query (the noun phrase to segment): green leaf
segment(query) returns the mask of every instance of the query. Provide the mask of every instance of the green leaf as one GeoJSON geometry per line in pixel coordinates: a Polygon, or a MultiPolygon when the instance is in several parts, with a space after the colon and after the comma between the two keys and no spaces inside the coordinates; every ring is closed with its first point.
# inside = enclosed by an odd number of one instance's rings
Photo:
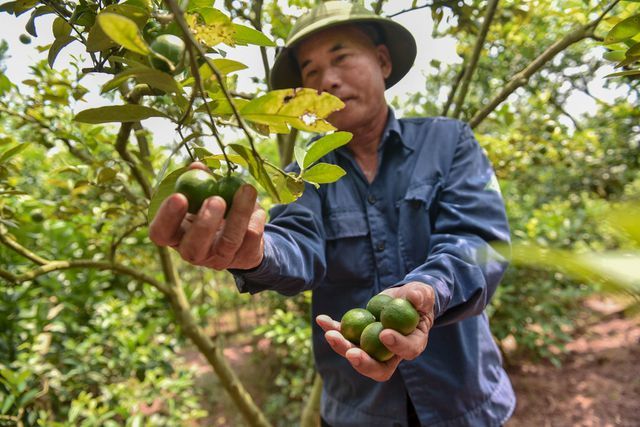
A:
{"type": "Polygon", "coordinates": [[[64,38],[70,36],[72,28],[63,18],[57,17],[54,21],[52,25],[52,31],[55,39],[64,38]]]}
{"type": "Polygon", "coordinates": [[[640,204],[627,203],[613,209],[605,214],[605,220],[614,228],[630,237],[636,242],[640,244],[640,221],[637,220],[640,218],[640,204]]]}
{"type": "Polygon", "coordinates": [[[603,58],[610,61],[617,62],[624,60],[626,56],[625,51],[621,50],[618,50],[614,51],[609,51],[603,54],[603,58]]]}
{"type": "Polygon", "coordinates": [[[15,146],[7,150],[0,155],[0,164],[2,164],[9,160],[12,157],[18,154],[28,147],[30,143],[26,142],[27,143],[22,143],[15,146]]]}
{"type": "Polygon", "coordinates": [[[254,99],[244,106],[241,112],[244,119],[257,123],[269,126],[272,132],[281,133],[289,133],[288,125],[301,130],[312,132],[328,132],[336,129],[324,119],[330,114],[344,107],[344,103],[338,98],[325,92],[319,94],[315,90],[307,88],[289,89],[272,91],[260,97],[254,99]]]}
{"type": "Polygon", "coordinates": [[[35,398],[39,392],[39,390],[37,389],[32,389],[28,391],[23,395],[22,395],[18,402],[18,406],[22,408],[23,408],[30,404],[35,398]]]}
{"type": "Polygon", "coordinates": [[[129,50],[143,55],[147,55],[151,53],[150,47],[148,46],[134,21],[124,16],[113,13],[100,13],[97,17],[97,23],[107,36],[113,41],[129,50]]]}
{"type": "MultiPolygon", "coordinates": [[[[247,68],[247,66],[240,62],[223,58],[218,58],[214,59],[208,58],[207,59],[223,77],[234,72],[242,70],[247,68]]],[[[217,80],[210,66],[206,62],[199,67],[200,76],[203,82],[207,83],[208,80],[217,80]]],[[[195,83],[195,79],[193,77],[189,77],[181,83],[185,86],[190,85],[195,83]]]]}
{"type": "Polygon", "coordinates": [[[609,74],[605,76],[606,78],[611,77],[629,76],[633,76],[640,75],[640,69],[636,69],[638,70],[631,70],[609,74]]]}
{"type": "Polygon", "coordinates": [[[165,199],[175,192],[175,183],[179,176],[189,169],[187,166],[173,171],[161,181],[155,190],[151,198],[147,216],[150,223],[155,216],[160,206],[165,199]]]}
{"type": "Polygon", "coordinates": [[[138,83],[146,84],[154,88],[156,88],[168,93],[176,93],[181,92],[181,88],[174,78],[167,74],[161,71],[146,67],[136,67],[132,68],[129,68],[115,76],[113,79],[103,85],[101,89],[101,93],[105,93],[120,86],[124,82],[133,77],[138,83]]]}
{"type": "Polygon", "coordinates": [[[303,194],[304,188],[304,182],[293,174],[291,173],[286,173],[279,169],[267,163],[265,167],[271,170],[270,175],[273,183],[278,193],[279,203],[290,203],[295,201],[303,194]]]}
{"type": "Polygon", "coordinates": [[[60,38],[55,39],[50,48],[48,54],[48,63],[50,68],[53,68],[54,63],[59,53],[64,47],[70,43],[75,40],[71,35],[66,37],[60,38]]]}
{"type": "Polygon", "coordinates": [[[635,58],[640,57],[640,42],[635,44],[630,48],[628,49],[626,53],[626,57],[633,57],[635,58]]]}
{"type": "Polygon", "coordinates": [[[0,96],[3,95],[11,89],[12,85],[11,81],[9,79],[4,73],[0,71],[0,96]]]}
{"type": "Polygon", "coordinates": [[[317,184],[330,183],[337,181],[347,173],[340,167],[334,164],[322,163],[317,164],[303,173],[302,177],[305,181],[317,184]]]}
{"type": "Polygon", "coordinates": [[[250,173],[269,195],[275,200],[279,202],[280,200],[278,193],[271,180],[269,175],[265,169],[262,160],[256,157],[251,148],[238,144],[229,144],[228,146],[232,149],[246,161],[250,173]]]}
{"type": "Polygon", "coordinates": [[[640,32],[640,14],[637,14],[625,19],[617,24],[611,29],[607,35],[604,40],[604,44],[608,44],[615,43],[621,41],[626,40],[633,37],[640,32]]]}
{"type": "Polygon", "coordinates": [[[276,45],[271,39],[261,32],[253,28],[238,24],[233,23],[233,28],[235,29],[235,33],[234,37],[237,44],[242,45],[252,44],[253,45],[272,47],[275,47],[276,45]]]}
{"type": "MultiPolygon", "coordinates": [[[[115,14],[123,16],[135,22],[138,28],[144,27],[149,17],[149,12],[146,10],[132,5],[124,4],[120,4],[116,5],[110,5],[103,9],[100,14],[115,14]]],[[[91,28],[88,35],[86,47],[89,52],[103,51],[118,45],[111,40],[111,39],[102,29],[99,23],[97,21],[91,28]]]]}
{"type": "Polygon", "coordinates": [[[79,112],[74,118],[75,121],[86,123],[95,124],[113,122],[134,122],[146,119],[152,117],[167,117],[165,113],[152,108],[138,105],[126,104],[124,105],[108,106],[89,109],[79,112]]]}
{"type": "Polygon", "coordinates": [[[15,401],[15,395],[11,394],[8,394],[4,400],[3,400],[1,409],[0,410],[0,414],[6,414],[10,409],[14,403],[15,401]]]}
{"type": "MultiPolygon", "coordinates": [[[[207,104],[212,115],[219,116],[227,116],[233,114],[233,110],[231,105],[225,97],[221,97],[215,99],[207,104]]],[[[239,112],[245,104],[246,105],[249,101],[245,99],[241,98],[233,98],[232,101],[239,112]]],[[[205,112],[208,110],[204,104],[196,109],[196,111],[201,112],[205,112]]]]}
{"type": "Polygon", "coordinates": [[[32,36],[37,37],[37,33],[35,25],[35,19],[40,16],[47,14],[54,13],[54,11],[51,7],[47,6],[42,6],[36,8],[31,14],[29,20],[25,26],[26,31],[32,36]]]}
{"type": "Polygon", "coordinates": [[[303,162],[303,168],[306,169],[312,164],[328,153],[348,143],[352,139],[352,134],[348,132],[336,132],[329,135],[327,135],[315,141],[308,149],[303,162]]]}
{"type": "Polygon", "coordinates": [[[294,155],[296,162],[301,169],[303,169],[305,154],[306,156],[306,152],[302,147],[298,146],[294,146],[294,155]]]}

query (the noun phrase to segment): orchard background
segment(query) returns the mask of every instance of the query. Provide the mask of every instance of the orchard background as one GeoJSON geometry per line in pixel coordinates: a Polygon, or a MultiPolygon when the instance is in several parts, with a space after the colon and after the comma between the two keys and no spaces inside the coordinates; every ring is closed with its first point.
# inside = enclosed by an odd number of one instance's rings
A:
{"type": "MultiPolygon", "coordinates": [[[[286,299],[270,292],[253,296],[239,295],[229,273],[193,268],[167,249],[155,247],[147,237],[149,220],[185,166],[198,157],[219,176],[237,174],[258,187],[263,207],[295,200],[307,182],[320,185],[339,179],[341,171],[316,162],[322,154],[347,142],[350,135],[338,131],[307,146],[314,133],[333,130],[323,118],[340,106],[340,100],[308,91],[270,91],[265,76],[294,19],[316,2],[309,1],[113,0],[2,0],[0,10],[20,23],[20,40],[43,52],[26,75],[11,78],[12,54],[21,46],[0,41],[0,425],[94,426],[229,425],[316,425],[320,382],[314,373],[310,342],[309,293],[286,299]],[[184,53],[177,58],[158,57],[153,40],[170,33],[184,40],[184,53]],[[241,46],[254,46],[259,66],[245,67],[241,46]],[[297,176],[283,170],[293,160],[304,167],[297,176]]],[[[444,115],[468,121],[496,167],[514,238],[513,263],[488,309],[495,337],[512,372],[533,366],[548,369],[572,363],[571,348],[590,326],[615,319],[636,319],[640,290],[640,114],[639,105],[640,1],[388,1],[365,2],[380,14],[432,23],[432,39],[456,41],[449,50],[424,63],[409,92],[388,100],[405,115],[444,115]],[[588,99],[592,106],[576,114],[575,99],[588,99]],[[593,301],[615,307],[604,316],[593,301]]],[[[640,385],[634,376],[617,394],[626,412],[611,414],[611,422],[631,425],[640,385]]],[[[544,402],[545,388],[525,396],[544,402]]],[[[638,355],[637,337],[629,344],[638,355]]]]}

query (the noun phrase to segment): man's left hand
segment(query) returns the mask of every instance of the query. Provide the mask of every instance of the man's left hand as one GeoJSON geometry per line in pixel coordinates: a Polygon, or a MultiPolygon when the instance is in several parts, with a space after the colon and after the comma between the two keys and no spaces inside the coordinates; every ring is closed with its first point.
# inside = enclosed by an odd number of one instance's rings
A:
{"type": "Polygon", "coordinates": [[[434,311],[435,293],[432,287],[419,282],[411,282],[401,286],[387,289],[381,292],[395,298],[404,298],[411,302],[421,316],[416,330],[405,336],[391,329],[384,329],[380,334],[381,341],[394,355],[391,359],[385,362],[379,362],[371,357],[365,352],[344,338],[340,332],[340,322],[335,321],[326,315],[317,315],[316,322],[325,332],[325,338],[334,351],[346,358],[359,373],[377,381],[386,381],[390,379],[402,359],[411,360],[419,356],[427,346],[429,332],[434,322],[434,311]]]}

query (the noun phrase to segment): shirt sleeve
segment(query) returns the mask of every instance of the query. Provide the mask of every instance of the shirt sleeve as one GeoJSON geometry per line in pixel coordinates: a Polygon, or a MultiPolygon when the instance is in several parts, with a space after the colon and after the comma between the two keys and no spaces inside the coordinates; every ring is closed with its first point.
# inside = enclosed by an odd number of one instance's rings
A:
{"type": "Polygon", "coordinates": [[[233,275],[240,292],[256,293],[265,290],[272,290],[288,296],[307,290],[312,289],[322,281],[326,271],[325,248],[325,235],[321,212],[321,202],[319,190],[306,183],[306,187],[302,196],[295,202],[285,205],[278,205],[270,210],[271,221],[265,226],[264,241],[264,256],[260,265],[250,270],[229,270],[233,275]]]}
{"type": "Polygon", "coordinates": [[[459,136],[449,172],[444,178],[442,190],[436,201],[436,214],[433,222],[428,255],[426,261],[408,273],[397,286],[413,281],[421,282],[433,286],[436,295],[435,310],[436,326],[448,324],[482,313],[496,289],[508,264],[504,258],[492,248],[491,243],[510,244],[509,228],[503,201],[494,171],[468,125],[464,124],[459,136]]]}

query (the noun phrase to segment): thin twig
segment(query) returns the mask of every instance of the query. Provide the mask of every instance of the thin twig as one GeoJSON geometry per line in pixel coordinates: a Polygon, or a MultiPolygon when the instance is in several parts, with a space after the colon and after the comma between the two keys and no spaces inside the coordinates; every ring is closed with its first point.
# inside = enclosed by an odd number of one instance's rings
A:
{"type": "Polygon", "coordinates": [[[463,78],[461,87],[456,100],[453,115],[454,118],[459,118],[466,95],[472,78],[477,66],[484,43],[495,14],[499,0],[489,0],[485,16],[481,30],[475,45],[473,53],[469,63],[465,68],[465,74],[463,78]]]}
{"type": "Polygon", "coordinates": [[[38,255],[21,245],[16,241],[6,235],[3,227],[0,231],[0,242],[1,242],[15,252],[33,262],[39,265],[44,265],[50,262],[50,261],[38,255]]]}

